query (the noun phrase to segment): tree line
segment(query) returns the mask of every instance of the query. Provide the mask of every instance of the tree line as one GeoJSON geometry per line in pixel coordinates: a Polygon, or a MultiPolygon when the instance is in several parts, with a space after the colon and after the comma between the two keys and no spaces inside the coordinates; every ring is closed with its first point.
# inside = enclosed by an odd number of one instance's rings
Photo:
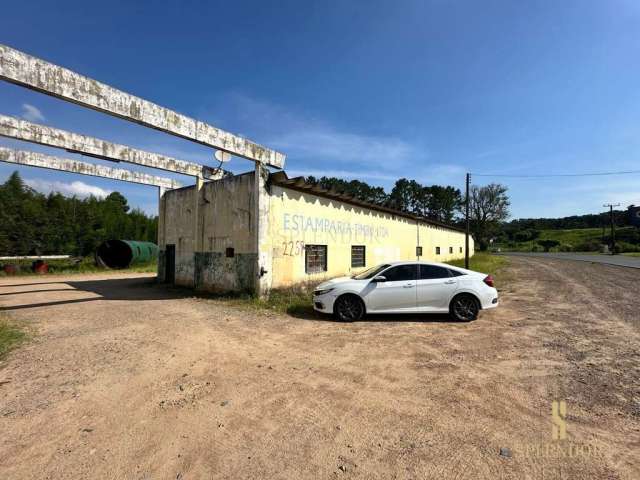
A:
{"type": "MultiPolygon", "coordinates": [[[[102,241],[112,238],[150,241],[155,242],[157,237],[157,217],[151,217],[139,210],[131,210],[125,197],[116,191],[102,199],[91,196],[85,199],[64,196],[59,193],[42,194],[25,185],[19,174],[15,171],[4,184],[0,185],[0,251],[5,255],[43,255],[50,254],[91,255],[102,241]]],[[[307,177],[307,181],[328,189],[351,195],[362,200],[461,228],[464,227],[464,198],[459,189],[451,186],[423,185],[414,180],[404,178],[398,179],[388,194],[382,187],[373,186],[358,180],[349,181],[333,177],[307,177]]],[[[490,239],[499,234],[502,223],[509,217],[509,201],[506,187],[497,183],[484,186],[470,186],[470,227],[478,248],[484,250],[489,244],[490,239]]]]}
{"type": "Polygon", "coordinates": [[[157,232],[157,217],[152,217],[137,209],[130,209],[126,198],[116,191],[103,198],[89,197],[85,199],[64,196],[59,193],[43,194],[35,191],[24,183],[18,172],[14,172],[4,184],[0,185],[0,251],[4,256],[28,255],[67,254],[77,256],[92,255],[97,247],[102,241],[113,238],[156,242],[157,232]]]}
{"type": "Polygon", "coordinates": [[[328,190],[332,189],[336,191],[349,194],[361,200],[395,209],[445,223],[453,223],[463,203],[463,198],[459,189],[449,186],[442,186],[438,185],[424,186],[413,180],[402,178],[396,181],[394,187],[388,195],[382,187],[375,187],[358,180],[349,181],[333,177],[322,177],[318,179],[310,175],[306,180],[328,190]]]}
{"type": "MultiPolygon", "coordinates": [[[[391,208],[432,220],[460,227],[464,226],[465,210],[465,200],[460,190],[451,186],[431,185],[425,186],[412,179],[402,178],[396,181],[389,194],[381,187],[375,187],[358,180],[349,181],[333,177],[324,176],[320,178],[309,176],[305,180],[326,189],[349,194],[361,200],[391,208]]],[[[484,250],[488,247],[490,239],[499,234],[502,222],[508,219],[510,202],[507,193],[507,187],[498,183],[484,186],[473,185],[470,189],[470,230],[480,249],[484,250]]]]}

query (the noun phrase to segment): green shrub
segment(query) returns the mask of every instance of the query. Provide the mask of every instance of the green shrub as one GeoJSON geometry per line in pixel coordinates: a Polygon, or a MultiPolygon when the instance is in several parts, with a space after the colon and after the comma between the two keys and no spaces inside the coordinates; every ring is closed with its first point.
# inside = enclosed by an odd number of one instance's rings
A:
{"type": "Polygon", "coordinates": [[[542,240],[537,240],[538,244],[543,247],[545,252],[549,252],[552,248],[557,247],[561,243],[557,240],[548,239],[544,239],[542,240]]]}
{"type": "Polygon", "coordinates": [[[640,246],[630,243],[622,241],[617,241],[616,243],[615,252],[617,253],[636,252],[640,252],[640,246]]]}
{"type": "Polygon", "coordinates": [[[581,242],[575,245],[573,250],[577,252],[596,252],[601,251],[602,245],[600,241],[594,240],[586,240],[588,241],[581,242]]]}

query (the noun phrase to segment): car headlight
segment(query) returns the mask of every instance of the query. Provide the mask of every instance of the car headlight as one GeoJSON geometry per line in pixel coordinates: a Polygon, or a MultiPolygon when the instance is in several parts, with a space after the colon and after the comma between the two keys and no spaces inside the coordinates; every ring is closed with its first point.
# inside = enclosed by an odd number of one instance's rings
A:
{"type": "Polygon", "coordinates": [[[315,290],[313,295],[319,296],[324,295],[334,290],[334,288],[328,288],[324,289],[315,290]]]}

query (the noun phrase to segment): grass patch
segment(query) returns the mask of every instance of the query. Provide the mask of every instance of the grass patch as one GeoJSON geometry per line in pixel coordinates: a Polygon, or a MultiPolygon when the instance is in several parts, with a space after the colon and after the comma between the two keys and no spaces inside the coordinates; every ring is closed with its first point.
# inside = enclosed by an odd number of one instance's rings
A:
{"type": "MultiPolygon", "coordinates": [[[[96,265],[94,258],[90,257],[84,257],[79,261],[72,259],[46,260],[49,267],[49,274],[76,274],[99,273],[118,271],[106,268],[96,265]]],[[[157,272],[157,262],[153,261],[145,264],[137,264],[127,269],[122,270],[123,272],[146,273],[153,273],[157,272]]],[[[36,275],[31,271],[32,260],[21,260],[19,261],[3,261],[7,264],[11,263],[18,266],[18,272],[14,275],[23,276],[36,275]]],[[[8,275],[4,271],[0,270],[0,276],[4,276],[8,275]]]]}
{"type": "Polygon", "coordinates": [[[640,252],[630,252],[628,253],[623,253],[622,255],[626,256],[635,257],[640,257],[640,252]]]}
{"type": "MultiPolygon", "coordinates": [[[[487,252],[476,252],[470,259],[469,269],[479,272],[494,276],[498,288],[503,287],[509,283],[510,279],[506,269],[509,264],[509,258],[501,255],[497,255],[487,252]]],[[[458,267],[464,268],[464,259],[445,262],[449,264],[458,267]]]]}
{"type": "Polygon", "coordinates": [[[23,330],[7,320],[3,317],[0,317],[0,360],[12,349],[15,348],[18,344],[26,339],[26,334],[23,330]]]}
{"type": "Polygon", "coordinates": [[[303,284],[305,283],[285,288],[279,288],[271,290],[268,297],[261,298],[253,294],[233,292],[223,293],[199,292],[198,296],[204,299],[220,302],[237,307],[258,311],[268,311],[287,314],[294,316],[307,318],[310,316],[316,316],[316,312],[313,309],[313,290],[316,283],[303,284]]]}
{"type": "Polygon", "coordinates": [[[313,289],[309,286],[297,286],[295,287],[272,290],[268,298],[251,297],[251,304],[258,308],[266,308],[270,310],[295,316],[303,316],[314,315],[313,304],[313,289]]]}
{"type": "MultiPolygon", "coordinates": [[[[469,269],[472,270],[488,274],[495,275],[499,273],[499,271],[507,265],[509,260],[506,256],[496,255],[486,252],[476,252],[470,259],[469,269]]],[[[460,259],[447,262],[448,264],[459,267],[464,268],[464,259],[460,259]]]]}

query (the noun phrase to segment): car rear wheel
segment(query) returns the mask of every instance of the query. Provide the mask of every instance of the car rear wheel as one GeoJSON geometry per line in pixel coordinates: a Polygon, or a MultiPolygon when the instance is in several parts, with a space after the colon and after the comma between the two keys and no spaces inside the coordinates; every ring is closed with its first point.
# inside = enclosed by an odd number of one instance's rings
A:
{"type": "Polygon", "coordinates": [[[364,316],[365,310],[364,303],[358,296],[350,294],[339,296],[339,298],[334,302],[334,314],[339,321],[350,322],[359,320],[364,316]]]}
{"type": "Polygon", "coordinates": [[[477,319],[480,308],[479,303],[475,297],[469,294],[459,294],[451,301],[450,308],[450,314],[455,320],[462,321],[471,321],[477,319]]]}

